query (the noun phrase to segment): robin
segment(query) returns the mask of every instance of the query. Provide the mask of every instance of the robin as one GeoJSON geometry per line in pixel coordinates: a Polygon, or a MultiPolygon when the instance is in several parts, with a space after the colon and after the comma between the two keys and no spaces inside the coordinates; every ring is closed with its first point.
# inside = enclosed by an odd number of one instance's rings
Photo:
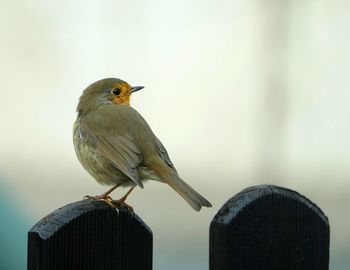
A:
{"type": "Polygon", "coordinates": [[[180,178],[162,143],[154,134],[150,127],[141,115],[130,106],[130,95],[144,88],[140,86],[133,87],[123,80],[112,78],[106,78],[93,83],[84,90],[77,107],[77,118],[74,124],[73,133],[73,138],[76,154],[83,167],[101,184],[112,186],[109,190],[98,196],[86,196],[91,199],[102,200],[114,207],[116,203],[126,204],[125,200],[136,186],[143,188],[145,180],[153,180],[166,183],[188,202],[194,210],[199,211],[202,206],[211,207],[211,203],[180,178]],[[119,186],[130,187],[129,191],[119,200],[114,200],[108,195],[119,186]]]}

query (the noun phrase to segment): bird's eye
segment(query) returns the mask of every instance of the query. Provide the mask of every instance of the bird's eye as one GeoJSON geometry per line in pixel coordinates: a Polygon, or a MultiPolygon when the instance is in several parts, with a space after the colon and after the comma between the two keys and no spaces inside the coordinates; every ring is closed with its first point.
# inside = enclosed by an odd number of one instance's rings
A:
{"type": "Polygon", "coordinates": [[[122,91],[118,88],[116,88],[112,90],[112,92],[113,94],[118,96],[121,92],[122,91]]]}

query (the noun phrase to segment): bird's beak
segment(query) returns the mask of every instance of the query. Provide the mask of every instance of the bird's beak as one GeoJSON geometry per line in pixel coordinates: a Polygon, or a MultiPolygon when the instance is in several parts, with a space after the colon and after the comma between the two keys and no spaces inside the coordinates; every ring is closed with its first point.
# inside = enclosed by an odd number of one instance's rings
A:
{"type": "Polygon", "coordinates": [[[131,93],[137,92],[138,91],[144,88],[143,86],[136,86],[131,88],[131,93]]]}

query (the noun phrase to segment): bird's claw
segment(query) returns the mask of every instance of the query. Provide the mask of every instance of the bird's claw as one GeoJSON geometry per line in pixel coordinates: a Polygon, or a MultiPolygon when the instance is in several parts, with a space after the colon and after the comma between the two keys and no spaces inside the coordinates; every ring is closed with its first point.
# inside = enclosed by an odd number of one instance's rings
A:
{"type": "Polygon", "coordinates": [[[115,205],[123,206],[127,208],[129,212],[133,212],[132,213],[134,212],[133,207],[125,202],[126,201],[120,200],[114,200],[111,202],[115,205]]]}
{"type": "Polygon", "coordinates": [[[84,199],[92,200],[96,200],[105,202],[106,203],[115,210],[116,210],[118,215],[119,215],[119,211],[120,212],[117,206],[114,202],[115,202],[112,197],[108,196],[98,196],[100,195],[94,196],[87,195],[83,197],[85,198],[84,199]]]}
{"type": "Polygon", "coordinates": [[[100,195],[94,196],[87,195],[84,197],[85,199],[96,200],[100,200],[105,202],[119,213],[118,205],[119,206],[125,207],[127,208],[129,212],[133,213],[134,212],[133,207],[126,203],[125,201],[129,195],[135,187],[132,187],[123,197],[118,200],[113,200],[113,198],[112,197],[108,195],[111,191],[109,191],[100,195]]]}

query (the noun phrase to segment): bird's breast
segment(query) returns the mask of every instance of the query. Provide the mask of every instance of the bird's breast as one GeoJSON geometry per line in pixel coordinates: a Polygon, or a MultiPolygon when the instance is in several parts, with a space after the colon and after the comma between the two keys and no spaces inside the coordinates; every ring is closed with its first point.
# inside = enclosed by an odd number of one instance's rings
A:
{"type": "Polygon", "coordinates": [[[83,134],[79,128],[79,123],[76,122],[74,125],[73,134],[73,140],[76,154],[80,162],[88,173],[95,178],[96,181],[102,184],[110,185],[114,185],[120,183],[124,183],[128,182],[128,180],[123,173],[110,164],[108,160],[97,151],[96,145],[92,144],[85,138],[83,134]]]}

